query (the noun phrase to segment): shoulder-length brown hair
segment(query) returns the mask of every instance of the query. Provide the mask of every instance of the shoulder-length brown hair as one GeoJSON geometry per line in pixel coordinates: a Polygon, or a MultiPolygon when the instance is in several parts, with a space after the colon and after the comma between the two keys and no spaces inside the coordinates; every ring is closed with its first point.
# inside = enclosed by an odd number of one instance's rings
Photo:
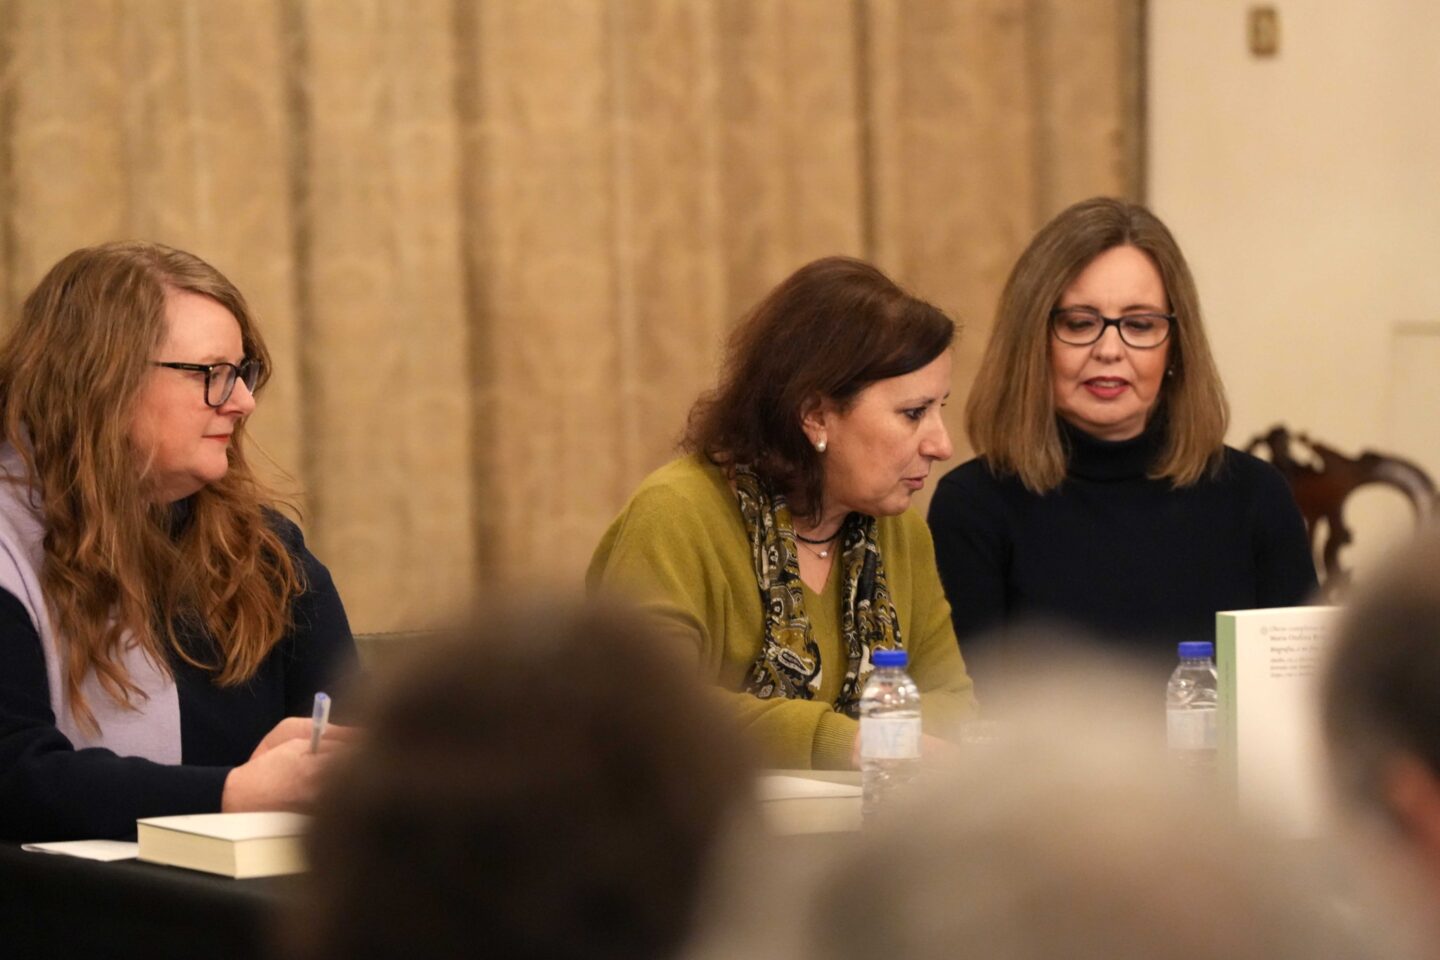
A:
{"type": "Polygon", "coordinates": [[[289,626],[291,601],[303,587],[302,575],[265,512],[273,499],[250,470],[245,456],[245,421],[237,422],[229,447],[228,474],[192,496],[189,522],[178,539],[171,534],[172,508],[147,496],[146,455],[131,444],[129,428],[137,395],[167,334],[166,300],[169,289],[207,295],[230,311],[240,326],[245,356],[261,362],[260,391],[270,359],[243,296],[217,269],[188,253],[153,243],[123,242],[76,250],[55,265],[24,302],[19,322],[0,349],[0,432],[26,462],[30,487],[43,505],[45,533],[41,583],[54,626],[65,645],[65,685],[78,720],[93,727],[94,716],[80,690],[89,671],[116,701],[130,706],[139,692],[120,659],[126,632],[160,665],[168,648],[189,663],[214,671],[219,685],[234,685],[248,681],[289,626]],[[204,629],[214,641],[213,659],[180,643],[174,629],[178,619],[204,629]]]}
{"type": "Polygon", "coordinates": [[[990,339],[966,407],[966,430],[973,449],[997,472],[1018,475],[1027,488],[1039,494],[1058,487],[1066,473],[1066,454],[1056,422],[1050,367],[1050,313],[1072,281],[1097,255],[1117,246],[1132,245],[1147,254],[1158,268],[1175,319],[1170,340],[1169,369],[1153,415],[1166,416],[1166,438],[1151,475],[1170,479],[1175,486],[1189,486],[1220,464],[1229,408],[1203,327],[1197,291],[1190,270],[1174,238],[1161,221],[1145,207],[1112,198],[1093,198],[1067,208],[1042,228],[1019,258],[1004,287],[990,339]]]}
{"type": "Polygon", "coordinates": [[[936,307],[905,292],[873,265],[847,257],[826,257],[801,267],[766,296],[732,333],[719,385],[699,398],[691,410],[682,449],[701,453],[717,465],[747,464],[774,489],[787,495],[796,514],[816,516],[822,507],[824,464],[802,429],[802,418],[816,402],[827,399],[843,411],[869,383],[913,372],[929,364],[952,344],[955,323],[936,307]]]}

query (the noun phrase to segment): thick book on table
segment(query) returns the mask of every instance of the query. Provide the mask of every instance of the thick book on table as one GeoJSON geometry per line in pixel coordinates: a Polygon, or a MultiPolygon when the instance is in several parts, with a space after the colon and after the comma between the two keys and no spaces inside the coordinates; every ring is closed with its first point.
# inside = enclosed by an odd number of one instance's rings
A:
{"type": "Polygon", "coordinates": [[[1319,723],[1318,676],[1339,612],[1336,607],[1314,606],[1223,612],[1217,614],[1217,646],[1219,762],[1243,812],[1266,821],[1286,835],[1305,837],[1319,834],[1324,821],[1323,750],[1319,723]]]}
{"type": "Polygon", "coordinates": [[[309,818],[300,814],[279,812],[184,815],[141,819],[137,821],[138,857],[142,860],[181,867],[241,879],[296,873],[305,870],[302,842],[309,818]]]}
{"type": "Polygon", "coordinates": [[[757,786],[764,824],[771,834],[784,835],[819,833],[840,833],[858,830],[861,825],[861,790],[857,775],[833,775],[820,779],[809,776],[772,773],[760,777],[757,786]]]}

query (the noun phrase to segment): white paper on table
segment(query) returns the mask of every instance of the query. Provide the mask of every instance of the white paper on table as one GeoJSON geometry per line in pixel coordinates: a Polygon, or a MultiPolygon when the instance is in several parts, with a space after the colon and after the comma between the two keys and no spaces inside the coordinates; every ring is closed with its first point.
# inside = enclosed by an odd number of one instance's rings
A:
{"type": "Polygon", "coordinates": [[[859,785],[833,782],[786,775],[762,775],[757,782],[760,801],[769,801],[821,797],[861,797],[862,790],[859,785]]]}
{"type": "Polygon", "coordinates": [[[27,851],[63,855],[104,862],[136,858],[138,853],[138,843],[112,840],[81,840],[71,841],[22,844],[21,849],[27,851]]]}

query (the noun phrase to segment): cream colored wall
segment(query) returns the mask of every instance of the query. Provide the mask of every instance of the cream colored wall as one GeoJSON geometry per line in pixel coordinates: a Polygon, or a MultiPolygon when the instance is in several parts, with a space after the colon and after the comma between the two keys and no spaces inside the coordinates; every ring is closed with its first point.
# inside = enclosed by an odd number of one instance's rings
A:
{"type": "MultiPolygon", "coordinates": [[[[1371,447],[1401,453],[1440,477],[1440,180],[1440,5],[1423,0],[1295,0],[1278,3],[1281,48],[1274,58],[1256,58],[1247,50],[1246,21],[1250,0],[1150,0],[1148,11],[1148,202],[1175,232],[1198,278],[1209,333],[1233,404],[1231,442],[1238,445],[1278,420],[1351,453],[1371,447]]],[[[1404,513],[1381,497],[1372,509],[1390,521],[1404,513]]]]}

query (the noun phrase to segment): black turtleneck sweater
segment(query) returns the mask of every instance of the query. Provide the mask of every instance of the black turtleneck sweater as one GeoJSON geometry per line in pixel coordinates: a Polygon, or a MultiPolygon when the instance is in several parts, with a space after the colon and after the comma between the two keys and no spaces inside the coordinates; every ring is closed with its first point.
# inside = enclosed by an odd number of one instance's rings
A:
{"type": "Polygon", "coordinates": [[[1068,475],[1059,487],[1043,496],[1029,492],[1016,476],[997,477],[981,458],[961,465],[941,479],[929,511],[939,570],[966,659],[984,664],[997,654],[1008,628],[1031,621],[1071,624],[1109,643],[1173,664],[1178,640],[1214,640],[1216,611],[1304,604],[1317,583],[1304,523],[1285,480],[1271,465],[1227,446],[1219,472],[1183,489],[1145,475],[1163,440],[1163,427],[1157,424],[1132,441],[1100,441],[1062,422],[1062,433],[1070,453],[1068,475]]]}

